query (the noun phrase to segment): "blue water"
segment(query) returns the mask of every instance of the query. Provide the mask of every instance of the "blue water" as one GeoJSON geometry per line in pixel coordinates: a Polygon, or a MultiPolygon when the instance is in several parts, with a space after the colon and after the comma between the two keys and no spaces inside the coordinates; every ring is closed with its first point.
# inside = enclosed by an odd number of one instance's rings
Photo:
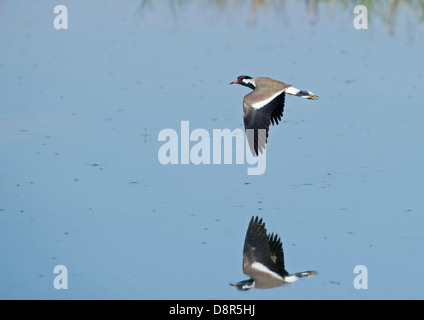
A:
{"type": "Polygon", "coordinates": [[[370,10],[369,30],[356,30],[353,26],[353,5],[319,4],[315,11],[300,1],[282,1],[272,5],[255,8],[250,2],[176,1],[62,1],[68,9],[68,30],[54,29],[53,1],[0,1],[0,298],[5,299],[326,299],[423,299],[423,274],[418,270],[424,262],[423,171],[424,155],[423,140],[424,30],[414,8],[399,6],[393,24],[387,25],[384,13],[370,10]],[[250,89],[227,84],[241,74],[272,77],[321,96],[316,102],[287,96],[283,123],[270,129],[265,175],[247,176],[248,165],[161,165],[158,159],[159,132],[167,127],[179,133],[181,121],[190,121],[190,129],[203,128],[207,130],[242,128],[242,98],[250,89]],[[242,251],[246,229],[252,214],[263,217],[269,231],[277,232],[283,239],[287,271],[318,270],[319,274],[286,287],[239,292],[227,284],[248,278],[242,272],[242,251]],[[55,265],[67,266],[69,290],[56,290],[53,285],[55,265]],[[356,290],[353,284],[357,264],[368,268],[368,290],[356,290]]]}

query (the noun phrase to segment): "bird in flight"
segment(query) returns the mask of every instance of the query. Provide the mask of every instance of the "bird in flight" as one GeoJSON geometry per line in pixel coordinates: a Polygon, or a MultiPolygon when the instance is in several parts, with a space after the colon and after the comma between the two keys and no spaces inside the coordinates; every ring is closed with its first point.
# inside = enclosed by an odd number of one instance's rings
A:
{"type": "Polygon", "coordinates": [[[238,84],[249,87],[253,90],[243,98],[243,114],[244,124],[247,135],[249,146],[253,155],[263,153],[267,142],[269,127],[271,123],[278,125],[283,115],[285,99],[285,94],[288,94],[308,99],[315,100],[319,97],[309,91],[300,90],[290,85],[270,78],[264,77],[251,78],[250,76],[242,75],[229,84],[238,84]]]}
{"type": "Polygon", "coordinates": [[[277,234],[267,234],[264,221],[258,217],[252,217],[250,221],[245,239],[243,254],[243,273],[248,275],[252,278],[230,285],[240,290],[247,290],[253,288],[270,288],[289,284],[303,277],[309,277],[318,273],[315,271],[307,271],[291,274],[286,271],[285,266],[284,255],[281,240],[277,234]]]}

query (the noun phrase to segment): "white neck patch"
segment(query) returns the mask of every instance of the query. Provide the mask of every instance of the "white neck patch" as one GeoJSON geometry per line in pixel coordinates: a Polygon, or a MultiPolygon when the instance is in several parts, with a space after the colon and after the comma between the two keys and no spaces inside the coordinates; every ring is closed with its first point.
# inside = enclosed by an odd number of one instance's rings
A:
{"type": "Polygon", "coordinates": [[[256,85],[253,79],[243,79],[242,81],[246,84],[252,84],[255,88],[256,86],[256,85]]]}
{"type": "Polygon", "coordinates": [[[242,285],[242,289],[247,290],[245,289],[250,289],[255,287],[255,281],[253,281],[252,284],[248,285],[250,284],[246,284],[242,285]]]}

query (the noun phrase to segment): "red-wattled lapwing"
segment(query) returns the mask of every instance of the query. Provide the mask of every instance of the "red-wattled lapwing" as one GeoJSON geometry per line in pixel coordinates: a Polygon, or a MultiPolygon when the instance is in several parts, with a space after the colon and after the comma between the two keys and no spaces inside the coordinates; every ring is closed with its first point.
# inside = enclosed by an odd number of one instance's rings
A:
{"type": "Polygon", "coordinates": [[[252,154],[258,154],[264,151],[267,140],[270,123],[279,125],[278,124],[283,114],[285,98],[285,94],[288,94],[308,99],[315,100],[319,98],[311,92],[297,89],[290,85],[279,81],[264,77],[253,78],[245,75],[239,77],[229,84],[239,84],[253,89],[253,91],[245,96],[243,100],[243,114],[245,129],[253,129],[254,136],[248,137],[249,144],[252,154]],[[261,134],[260,128],[266,130],[261,134]]]}
{"type": "Polygon", "coordinates": [[[308,271],[290,274],[285,270],[284,256],[281,239],[274,233],[267,235],[267,231],[265,227],[265,223],[257,217],[252,217],[247,232],[244,245],[243,256],[243,272],[252,278],[234,284],[229,284],[240,290],[247,290],[253,288],[270,288],[280,286],[294,282],[303,277],[309,277],[318,273],[315,271],[308,271]]]}

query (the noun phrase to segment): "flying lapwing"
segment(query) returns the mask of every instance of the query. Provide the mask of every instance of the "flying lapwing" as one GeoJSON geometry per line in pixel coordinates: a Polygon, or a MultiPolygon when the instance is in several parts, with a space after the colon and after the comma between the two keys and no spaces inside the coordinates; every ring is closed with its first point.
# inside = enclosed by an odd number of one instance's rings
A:
{"type": "Polygon", "coordinates": [[[285,94],[288,94],[308,99],[316,100],[319,97],[309,91],[299,90],[290,85],[270,78],[264,77],[251,78],[250,76],[242,75],[229,84],[238,84],[249,87],[254,90],[243,97],[243,114],[244,124],[247,135],[249,146],[253,155],[263,153],[267,142],[268,134],[270,123],[278,125],[283,115],[285,99],[285,94]]]}
{"type": "Polygon", "coordinates": [[[308,277],[317,274],[317,271],[308,271],[290,274],[286,271],[285,266],[284,255],[281,240],[277,234],[267,234],[267,230],[263,221],[257,217],[252,217],[248,227],[244,245],[243,256],[243,273],[248,275],[252,278],[233,284],[229,284],[240,290],[247,290],[253,288],[271,288],[289,284],[303,277],[308,277]]]}

